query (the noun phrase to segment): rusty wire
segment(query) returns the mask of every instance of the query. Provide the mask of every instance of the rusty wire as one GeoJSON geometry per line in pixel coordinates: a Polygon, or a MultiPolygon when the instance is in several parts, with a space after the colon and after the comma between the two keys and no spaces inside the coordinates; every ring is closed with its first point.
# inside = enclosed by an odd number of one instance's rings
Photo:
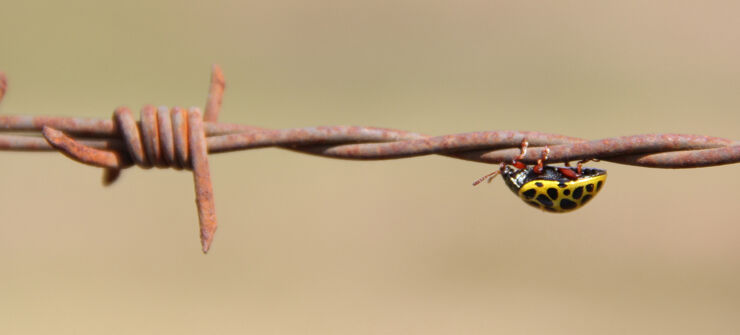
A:
{"type": "MultiPolygon", "coordinates": [[[[199,219],[202,250],[207,253],[217,226],[207,154],[270,147],[277,147],[325,157],[359,160],[395,159],[435,154],[484,163],[509,162],[519,154],[519,144],[526,138],[531,147],[521,161],[531,164],[537,161],[546,145],[550,148],[548,163],[565,162],[588,159],[598,159],[622,164],[658,168],[689,168],[713,166],[740,162],[740,142],[722,138],[699,135],[671,134],[649,134],[609,138],[591,141],[563,135],[526,131],[485,131],[439,136],[432,136],[394,129],[352,126],[328,126],[275,130],[245,125],[221,123],[217,121],[221,106],[225,83],[221,69],[214,64],[205,112],[202,116],[198,108],[189,109],[143,106],[138,123],[127,107],[116,108],[113,119],[34,116],[0,116],[0,151],[58,151],[81,163],[104,168],[104,184],[109,185],[117,179],[121,170],[133,166],[184,169],[193,170],[199,219]]],[[[0,102],[7,91],[7,78],[0,71],[0,102]]]]}

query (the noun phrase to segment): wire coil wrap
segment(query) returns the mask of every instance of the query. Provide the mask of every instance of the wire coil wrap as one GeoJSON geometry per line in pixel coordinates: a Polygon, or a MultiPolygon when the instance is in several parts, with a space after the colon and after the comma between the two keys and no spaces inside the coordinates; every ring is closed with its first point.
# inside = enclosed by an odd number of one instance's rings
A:
{"type": "Polygon", "coordinates": [[[146,106],[142,109],[140,126],[136,123],[129,109],[125,107],[118,108],[114,113],[114,120],[123,138],[127,155],[118,150],[104,150],[92,148],[80,143],[49,126],[44,126],[42,132],[47,141],[58,150],[76,161],[95,166],[105,168],[104,181],[107,185],[114,182],[120,174],[120,169],[132,166],[134,164],[143,168],[163,167],[183,168],[193,170],[199,218],[202,247],[205,253],[209,249],[217,226],[215,214],[215,204],[207,157],[207,149],[201,114],[197,107],[187,111],[181,108],[174,108],[170,111],[163,107],[157,111],[151,106],[146,106]]]}
{"type": "MultiPolygon", "coordinates": [[[[151,167],[183,169],[193,170],[202,248],[203,252],[207,252],[210,248],[217,225],[212,184],[207,157],[208,153],[202,115],[198,107],[187,110],[177,107],[170,110],[164,107],[157,109],[150,105],[142,107],[139,124],[136,122],[130,110],[126,107],[120,107],[115,110],[113,116],[114,129],[118,130],[124,146],[114,145],[109,148],[98,149],[77,141],[50,125],[43,125],[42,134],[50,145],[72,159],[85,164],[105,168],[104,181],[106,185],[113,183],[120,174],[120,170],[135,165],[146,169],[151,167]]],[[[208,103],[216,114],[220,104],[220,97],[218,103],[208,103]]],[[[214,75],[221,72],[214,68],[214,75]]]]}

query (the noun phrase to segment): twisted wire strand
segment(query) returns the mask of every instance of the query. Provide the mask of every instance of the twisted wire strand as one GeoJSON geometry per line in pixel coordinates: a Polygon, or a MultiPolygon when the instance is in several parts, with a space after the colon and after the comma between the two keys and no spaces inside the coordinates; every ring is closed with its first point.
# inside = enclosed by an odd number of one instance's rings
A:
{"type": "MultiPolygon", "coordinates": [[[[370,127],[344,126],[317,127],[271,130],[250,126],[206,122],[204,126],[206,130],[208,153],[219,153],[269,147],[279,147],[321,156],[345,159],[366,160],[394,159],[434,154],[440,154],[468,160],[489,163],[497,163],[509,161],[518,155],[518,147],[524,137],[532,146],[523,161],[532,165],[541,155],[542,146],[549,144],[551,151],[547,162],[553,163],[587,159],[601,159],[617,163],[656,168],[693,168],[736,163],[740,162],[740,143],[728,139],[699,135],[675,134],[647,134],[609,138],[591,141],[563,135],[524,131],[485,131],[432,137],[400,130],[370,127]]],[[[110,120],[16,116],[0,116],[0,131],[40,131],[46,126],[74,135],[90,148],[114,151],[127,155],[120,137],[110,120]]],[[[17,135],[0,134],[0,150],[37,151],[55,150],[42,138],[17,135]]],[[[122,167],[128,166],[122,162],[122,167]]]]}
{"type": "MultiPolygon", "coordinates": [[[[112,119],[0,115],[0,151],[58,151],[81,163],[104,168],[104,184],[110,184],[118,178],[121,170],[132,166],[183,169],[193,170],[203,251],[208,252],[217,224],[207,154],[271,147],[276,147],[324,157],[358,160],[396,159],[436,154],[466,160],[488,163],[509,162],[520,154],[519,147],[523,139],[527,139],[531,147],[522,159],[523,163],[534,164],[541,156],[545,145],[550,149],[547,164],[589,159],[600,159],[616,163],[658,168],[691,168],[740,163],[740,142],[712,136],[677,134],[648,134],[591,140],[556,134],[526,131],[485,131],[435,136],[394,129],[356,126],[326,126],[275,130],[246,125],[230,124],[217,122],[225,86],[224,76],[220,68],[214,64],[204,115],[196,107],[191,109],[143,106],[138,123],[128,108],[120,107],[115,110],[112,119]]],[[[0,102],[7,91],[7,78],[0,71],[0,102]]]]}

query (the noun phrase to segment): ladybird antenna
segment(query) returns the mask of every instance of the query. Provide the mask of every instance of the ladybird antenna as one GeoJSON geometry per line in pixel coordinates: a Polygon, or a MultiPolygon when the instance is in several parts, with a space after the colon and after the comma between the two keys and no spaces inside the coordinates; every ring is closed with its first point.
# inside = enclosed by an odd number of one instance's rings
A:
{"type": "Polygon", "coordinates": [[[485,180],[488,179],[488,183],[489,182],[499,174],[500,174],[500,170],[496,170],[478,179],[471,184],[474,186],[476,186],[485,180]]]}

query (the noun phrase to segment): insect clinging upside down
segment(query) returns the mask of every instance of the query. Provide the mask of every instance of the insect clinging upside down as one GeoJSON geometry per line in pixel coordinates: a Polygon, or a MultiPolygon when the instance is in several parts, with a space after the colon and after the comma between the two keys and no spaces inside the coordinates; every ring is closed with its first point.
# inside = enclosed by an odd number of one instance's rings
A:
{"type": "Polygon", "coordinates": [[[521,161],[527,152],[528,142],[524,138],[521,147],[521,153],[508,164],[502,163],[499,169],[476,180],[473,185],[477,185],[486,179],[489,183],[497,175],[501,175],[508,187],[524,201],[533,206],[549,212],[568,212],[581,207],[594,197],[603,186],[606,180],[606,170],[591,168],[585,168],[581,165],[589,160],[579,161],[576,168],[568,166],[560,167],[549,166],[544,164],[550,151],[546,145],[541,157],[534,166],[529,167],[521,161]]]}

